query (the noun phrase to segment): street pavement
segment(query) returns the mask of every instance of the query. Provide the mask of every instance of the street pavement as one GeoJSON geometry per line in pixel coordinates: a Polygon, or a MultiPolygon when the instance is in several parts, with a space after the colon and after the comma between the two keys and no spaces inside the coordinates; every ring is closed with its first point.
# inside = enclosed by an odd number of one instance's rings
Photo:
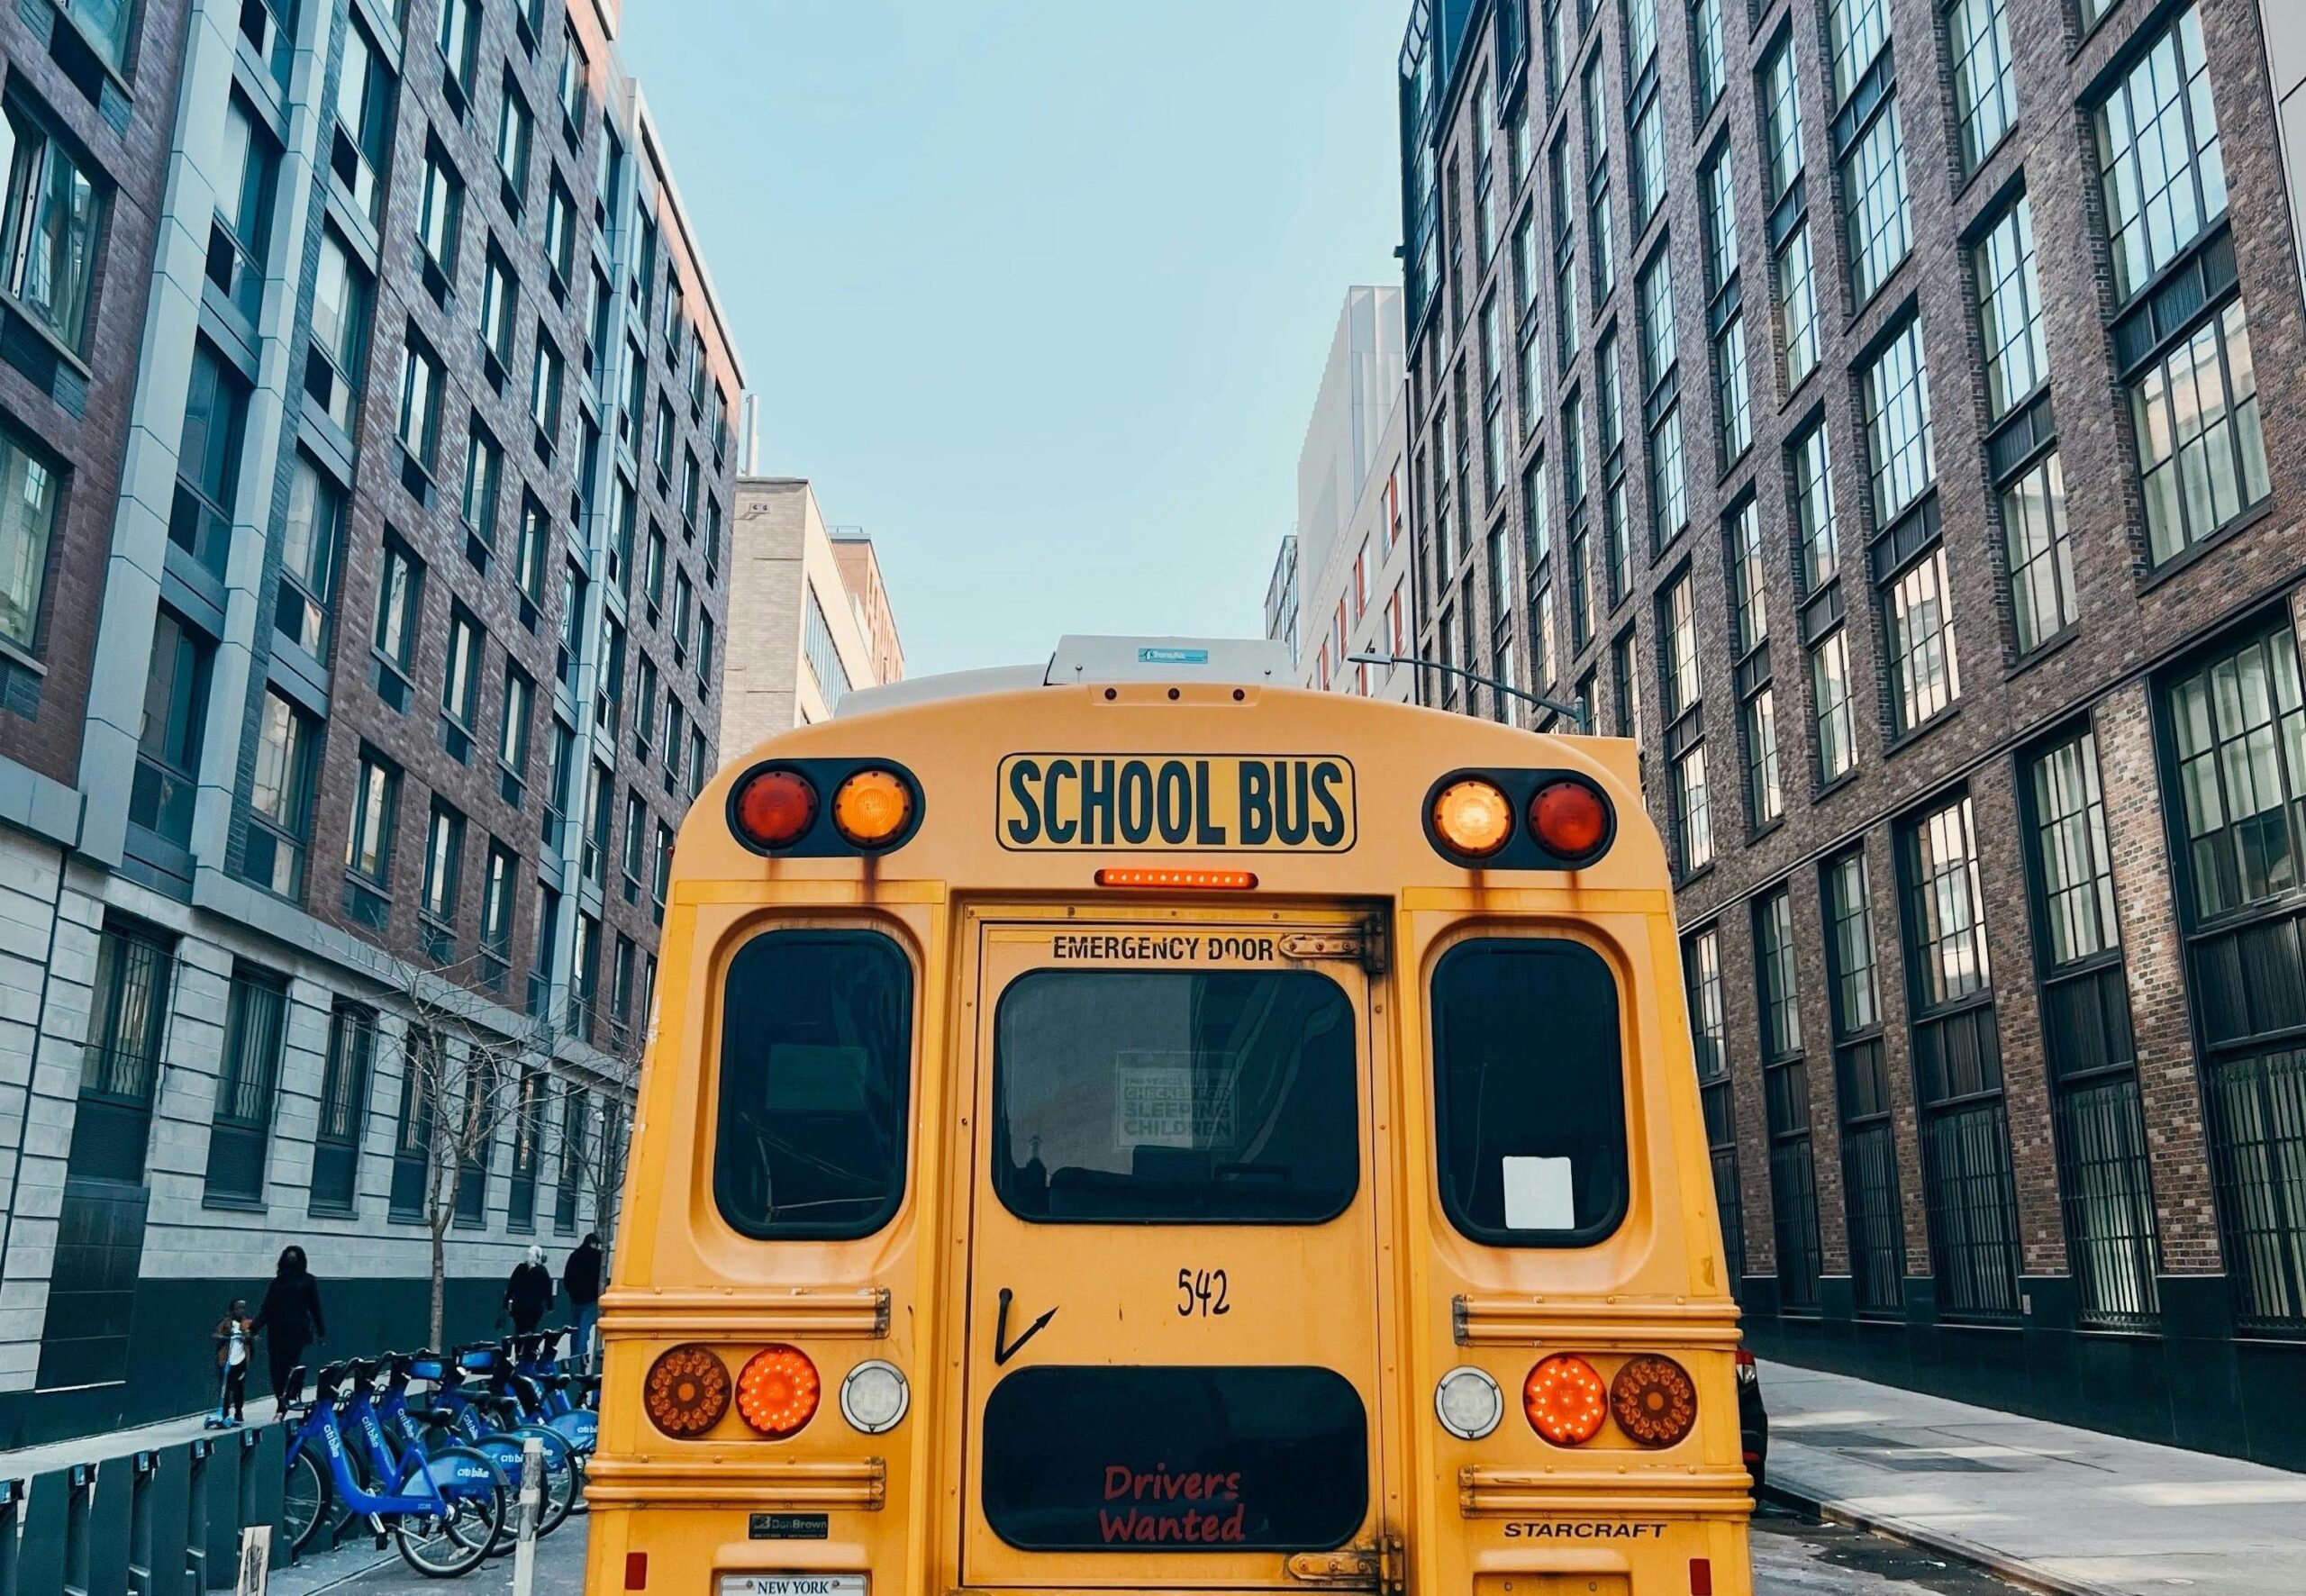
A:
{"type": "Polygon", "coordinates": [[[2088,1431],[1825,1373],[1765,1362],[1761,1387],[1771,1417],[1768,1484],[1834,1518],[2023,1574],[2039,1587],[2106,1596],[2167,1596],[2189,1589],[2221,1596],[2298,1596],[2306,1591],[2306,1474],[2088,1431]]]}

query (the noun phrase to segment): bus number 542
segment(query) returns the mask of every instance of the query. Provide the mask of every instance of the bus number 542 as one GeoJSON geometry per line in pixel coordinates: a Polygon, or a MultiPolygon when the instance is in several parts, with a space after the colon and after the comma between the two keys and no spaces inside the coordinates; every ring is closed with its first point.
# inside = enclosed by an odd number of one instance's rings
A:
{"type": "Polygon", "coordinates": [[[1197,1312],[1203,1317],[1222,1315],[1230,1311],[1227,1301],[1227,1276],[1224,1269],[1197,1271],[1182,1266],[1177,1273],[1177,1287],[1181,1295],[1176,1310],[1180,1317],[1191,1318],[1197,1312]]]}

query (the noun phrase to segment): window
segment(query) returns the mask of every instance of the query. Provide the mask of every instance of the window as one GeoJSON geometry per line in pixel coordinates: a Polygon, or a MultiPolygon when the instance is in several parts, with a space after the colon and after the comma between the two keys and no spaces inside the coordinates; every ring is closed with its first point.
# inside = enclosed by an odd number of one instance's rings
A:
{"type": "Polygon", "coordinates": [[[2065,510],[2065,494],[2060,455],[2053,449],[2000,492],[1999,503],[2006,541],[2012,613],[2019,651],[2027,654],[2074,624],[2078,616],[2065,510]]]}
{"type": "Polygon", "coordinates": [[[519,201],[524,195],[527,181],[532,118],[529,106],[508,73],[504,81],[496,140],[496,156],[499,171],[517,210],[519,201]]]}
{"type": "Polygon", "coordinates": [[[388,1211],[393,1219],[413,1222],[425,1217],[431,1163],[434,1152],[435,1094],[446,1076],[441,1042],[430,1031],[413,1025],[404,1032],[401,1050],[403,1061],[388,1211]]]}
{"type": "Polygon", "coordinates": [[[564,1090],[560,1135],[559,1166],[555,1200],[554,1227],[557,1234],[574,1235],[580,1192],[586,1172],[589,1129],[588,1099],[583,1089],[572,1086],[564,1090]]]}
{"type": "Polygon", "coordinates": [[[2301,852],[2306,850],[2306,698],[2302,698],[2294,632],[2285,626],[2184,675],[2169,685],[2167,700],[2195,918],[2203,921],[2244,906],[2296,891],[2301,884],[2301,852]]]}
{"type": "Polygon", "coordinates": [[[1853,304],[1863,306],[1907,256],[1912,240],[1898,102],[1892,95],[1860,132],[1842,161],[1841,173],[1853,304]]]}
{"type": "Polygon", "coordinates": [[[440,362],[419,340],[412,324],[404,357],[397,436],[410,457],[430,476],[435,466],[444,376],[440,362]]]}
{"type": "Polygon", "coordinates": [[[2000,141],[2016,117],[2010,42],[2002,0],[1956,0],[1946,13],[1947,42],[1955,63],[1953,77],[1963,170],[1974,171],[2000,141]]]}
{"type": "Polygon", "coordinates": [[[1625,72],[1629,85],[1638,82],[1655,57],[1658,40],[1657,0],[1627,0],[1625,7],[1625,72]]]}
{"type": "Polygon", "coordinates": [[[589,92],[589,61],[574,31],[564,31],[564,52],[558,81],[558,99],[568,126],[582,134],[588,108],[589,92]]]}
{"type": "Polygon", "coordinates": [[[1994,1023],[1975,816],[1966,793],[1942,804],[1906,828],[1902,841],[1914,1080],[1921,1117],[1922,1171],[1938,1296],[1946,1310],[1957,1314],[2002,1316],[2019,1312],[2017,1228],[1997,1032],[1994,1023]]]}
{"type": "Polygon", "coordinates": [[[502,475],[503,457],[501,448],[475,413],[469,423],[462,512],[467,530],[487,544],[494,545],[502,475]]]}
{"type": "Polygon", "coordinates": [[[2250,339],[2242,304],[2233,300],[2130,380],[2131,419],[2146,500],[2149,557],[2158,566],[2210,538],[2267,496],[2270,488],[2260,424],[2250,339]]]}
{"type": "Polygon", "coordinates": [[[0,640],[30,654],[38,639],[50,548],[55,527],[57,499],[55,475],[45,460],[31,452],[13,431],[0,427],[0,640]]]}
{"type": "Polygon", "coordinates": [[[369,1010],[340,1000],[332,1006],[323,1076],[316,1120],[309,1204],[312,1212],[349,1216],[355,1209],[359,1147],[364,1138],[375,1047],[375,1017],[369,1010]]]}
{"type": "Polygon", "coordinates": [[[1711,927],[1686,939],[1683,950],[1687,1006],[1692,1024],[1693,1056],[1711,1159],[1714,1191],[1722,1228],[1725,1256],[1733,1283],[1743,1279],[1747,1267],[1737,1142],[1726,1042],[1727,1028],[1718,930],[1711,927]]]}
{"type": "Polygon", "coordinates": [[[776,930],[752,938],[731,958],[724,997],[713,1175],[714,1199],[723,1219],[740,1232],[758,1239],[836,1239],[869,1236],[889,1222],[905,1185],[912,1044],[912,973],[905,958],[888,938],[866,931],[776,930]]]}
{"type": "MultiPolygon", "coordinates": [[[[531,606],[542,605],[549,529],[547,510],[532,497],[524,493],[519,537],[515,558],[514,578],[519,590],[531,606]]],[[[533,630],[534,617],[524,617],[524,621],[533,630]]]]}
{"type": "Polygon", "coordinates": [[[546,260],[557,284],[564,290],[574,276],[576,240],[573,200],[557,175],[551,182],[549,193],[544,237],[546,260]]]}
{"type": "Polygon", "coordinates": [[[1761,72],[1760,98],[1767,177],[1772,204],[1788,190],[1803,168],[1802,122],[1795,66],[1790,34],[1783,37],[1772,47],[1761,72]]]}
{"type": "Polygon", "coordinates": [[[1637,115],[1632,129],[1632,152],[1637,233],[1647,229],[1664,200],[1666,182],[1664,141],[1659,96],[1653,93],[1637,115]]]}
{"type": "Polygon", "coordinates": [[[425,867],[421,906],[425,916],[445,926],[452,923],[456,916],[465,829],[464,816],[436,798],[431,812],[427,837],[425,867]]]}
{"type": "Polygon", "coordinates": [[[1742,732],[1746,758],[1746,788],[1752,825],[1757,829],[1771,824],[1783,817],[1784,797],[1777,747],[1773,687],[1766,685],[1741,703],[1742,732]]]}
{"type": "Polygon", "coordinates": [[[125,74],[128,68],[128,53],[140,14],[138,8],[125,0],[62,0],[58,8],[73,17],[77,35],[94,50],[115,73],[125,74]]]}
{"type": "Polygon", "coordinates": [[[132,821],[182,848],[189,848],[204,738],[213,642],[164,607],[158,612],[144,702],[129,813],[132,821]]]}
{"type": "Polygon", "coordinates": [[[1997,421],[2047,378],[2047,359],[2037,275],[2029,197],[2021,195],[1973,251],[1985,353],[1989,417],[1997,421]]]}
{"type": "Polygon", "coordinates": [[[490,841],[482,894],[478,938],[484,955],[501,967],[510,957],[514,885],[517,860],[501,843],[490,841]]]}
{"type": "Polygon", "coordinates": [[[501,764],[517,781],[525,780],[528,769],[534,698],[534,683],[510,661],[508,657],[504,676],[498,753],[501,764]]]}
{"type": "Polygon", "coordinates": [[[1677,354],[1674,297],[1669,249],[1661,247],[1642,274],[1639,289],[1645,414],[1657,413],[1648,429],[1652,548],[1661,549],[1681,531],[1687,520],[1685,476],[1675,364],[1677,354]]]}
{"type": "Polygon", "coordinates": [[[1861,1312],[1893,1312],[1902,1305],[1904,1254],[1888,1073],[1884,1055],[1867,872],[1863,850],[1854,849],[1827,863],[1822,872],[1837,1096],[1839,1112],[1853,1286],[1861,1312]]]}
{"type": "Polygon", "coordinates": [[[12,102],[0,120],[0,159],[8,171],[5,220],[5,287],[29,315],[76,352],[81,348],[93,280],[101,204],[96,186],[59,141],[12,102]]]}
{"type": "MultiPolygon", "coordinates": [[[[329,164],[357,209],[373,223],[381,223],[393,132],[394,89],[392,75],[358,16],[346,32],[334,108],[337,131],[330,149],[329,164]]],[[[277,58],[276,76],[283,72],[277,58]]]]}
{"type": "Polygon", "coordinates": [[[211,228],[206,273],[242,317],[252,322],[260,310],[268,251],[274,185],[281,151],[268,132],[260,131],[254,113],[237,93],[227,99],[222,154],[214,183],[216,206],[211,228]]]}
{"type": "Polygon", "coordinates": [[[366,273],[353,264],[345,246],[332,228],[323,228],[312,314],[313,352],[324,367],[307,372],[306,389],[322,400],[324,412],[340,431],[351,434],[363,377],[368,308],[372,289],[366,273]]]}
{"type": "Polygon", "coordinates": [[[380,889],[388,888],[400,772],[372,751],[363,748],[357,772],[346,859],[348,870],[380,889]]]}
{"type": "Polygon", "coordinates": [[[653,461],[661,486],[668,488],[671,479],[676,439],[675,429],[675,414],[668,401],[661,393],[658,399],[653,441],[654,448],[653,461]]]}
{"type": "Polygon", "coordinates": [[[1855,767],[1857,757],[1854,703],[1845,630],[1838,627],[1812,648],[1811,656],[1812,697],[1817,726],[1818,775],[1822,783],[1831,783],[1855,767]]]}
{"type": "Polygon", "coordinates": [[[652,862],[651,886],[652,902],[660,917],[667,897],[676,836],[670,826],[660,820],[657,824],[655,836],[656,841],[652,862]]]}
{"type": "Polygon", "coordinates": [[[1935,479],[1929,376],[1919,316],[1910,319],[1865,369],[1864,385],[1873,505],[1876,528],[1885,528],[1922,495],[1935,479]]]}
{"type": "Polygon", "coordinates": [[[480,0],[442,0],[437,23],[437,42],[449,78],[468,99],[471,94],[482,31],[480,0]]]}
{"type": "Polygon", "coordinates": [[[628,792],[624,816],[621,863],[627,902],[635,901],[644,872],[644,857],[648,838],[649,810],[640,792],[636,788],[628,792]]]}
{"type": "Polygon", "coordinates": [[[1684,877],[1709,866],[1714,859],[1704,744],[1700,740],[1674,760],[1673,812],[1681,873],[1684,877]]]}
{"type": "Polygon", "coordinates": [[[518,285],[511,266],[492,242],[487,249],[477,309],[477,327],[482,343],[500,374],[512,357],[518,298],[518,285]]]}
{"type": "Polygon", "coordinates": [[[195,342],[186,412],[179,440],[176,488],[168,536],[220,579],[224,575],[231,550],[231,530],[236,510],[238,482],[248,391],[236,373],[229,369],[204,339],[195,342]]]}
{"type": "Polygon", "coordinates": [[[383,567],[379,580],[377,621],[373,641],[376,649],[404,676],[411,672],[420,622],[422,567],[396,540],[386,540],[383,567]]]}
{"type": "Polygon", "coordinates": [[[1796,988],[1795,951],[1788,888],[1780,887],[1757,902],[1755,911],[1756,961],[1762,1043],[1766,1063],[1774,1063],[1802,1052],[1802,1038],[1796,988]]]}
{"type": "Polygon", "coordinates": [[[1951,618],[1945,553],[1942,542],[1891,580],[1885,618],[1896,730],[1902,734],[1932,720],[1961,695],[1951,618]]]}
{"type": "Polygon", "coordinates": [[[548,448],[558,440],[560,429],[565,365],[559,351],[540,327],[532,365],[529,413],[540,436],[548,448]]]}
{"type": "Polygon", "coordinates": [[[544,1095],[546,1076],[539,1070],[523,1070],[517,1085],[513,1117],[513,1130],[506,1222],[508,1229],[522,1232],[534,1229],[536,1186],[544,1130],[544,1095]]]}
{"type": "Polygon", "coordinates": [[[1719,100],[1726,81],[1726,60],[1720,0],[1695,0],[1691,8],[1692,77],[1696,114],[1702,122],[1719,100]]]}
{"type": "Polygon", "coordinates": [[[1796,573],[1805,595],[1815,593],[1837,577],[1838,564],[1838,534],[1832,488],[1829,437],[1823,419],[1819,420],[1788,449],[1789,474],[1794,503],[1797,537],[1796,573]]]}
{"type": "Polygon", "coordinates": [[[2046,963],[2053,968],[2081,961],[2118,948],[2120,940],[2093,736],[2086,731],[2036,759],[2030,766],[2034,853],[2041,881],[2047,942],[2046,963]]]}
{"type": "Polygon", "coordinates": [[[2124,299],[2144,287],[2227,210],[2227,192],[2222,153],[2196,8],[2190,6],[2173,20],[2119,82],[2094,117],[2117,296],[2124,299]]]}
{"type": "Polygon", "coordinates": [[[441,707],[444,717],[468,731],[473,724],[477,701],[483,649],[483,635],[477,621],[459,604],[452,606],[443,676],[441,707]]]}
{"type": "Polygon", "coordinates": [[[1693,612],[1693,579],[1685,568],[1672,583],[1658,603],[1661,634],[1660,674],[1663,689],[1665,718],[1669,723],[1697,704],[1702,692],[1693,612]]]}
{"type": "Polygon", "coordinates": [[[429,147],[420,203],[419,241],[428,258],[445,280],[453,278],[457,268],[464,186],[445,153],[437,146],[429,147]]]}
{"type": "Polygon", "coordinates": [[[827,713],[833,712],[851,685],[813,586],[809,588],[804,630],[804,654],[825,703],[827,713]]]}
{"type": "Polygon", "coordinates": [[[1551,939],[1499,937],[1462,941],[1444,953],[1431,975],[1432,1052],[1436,1079],[1435,1125],[1441,1204],[1456,1229],[1479,1242],[1509,1247],[1588,1245],[1614,1230],[1626,1208],[1628,1179],[1618,993],[1606,965],[1583,945],[1551,939]],[[1546,1067],[1531,1067],[1541,1051],[1546,1067]]]}
{"type": "Polygon", "coordinates": [[[1750,383],[1742,313],[1730,313],[1713,340],[1718,425],[1718,468],[1724,470],[1744,454],[1751,442],[1750,383]]]}
{"type": "Polygon", "coordinates": [[[259,1203],[263,1197],[265,1160],[284,1035],[286,989],[278,977],[236,965],[229,989],[223,1051],[220,1060],[214,1115],[211,1129],[205,1182],[205,1200],[241,1205],[259,1203]]]}
{"type": "Polygon", "coordinates": [[[1637,633],[1630,627],[1612,642],[1611,657],[1614,722],[1613,734],[1639,742],[1642,734],[1639,686],[1639,673],[1636,661],[1637,633]]]}
{"type": "Polygon", "coordinates": [[[1888,41],[1888,0],[1828,0],[1827,17],[1832,85],[1837,104],[1848,99],[1865,73],[1888,41]]]}
{"type": "Polygon", "coordinates": [[[1522,520],[1523,550],[1526,567],[1534,573],[1550,556],[1551,536],[1546,463],[1541,454],[1522,473],[1522,520]]]}
{"type": "Polygon", "coordinates": [[[1813,267],[1807,220],[1797,224],[1774,253],[1773,262],[1777,295],[1775,322],[1788,393],[1800,385],[1820,362],[1820,349],[1813,267]]]}
{"type": "Polygon", "coordinates": [[[1730,634],[1735,658],[1742,660],[1767,639],[1767,621],[1765,583],[1761,561],[1760,525],[1757,503],[1749,495],[1733,511],[1725,524],[1725,557],[1730,612],[1730,634]]]}
{"type": "Polygon", "coordinates": [[[260,824],[250,827],[244,851],[243,877],[284,898],[301,898],[304,848],[307,839],[316,732],[313,721],[269,686],[264,693],[259,721],[256,761],[250,787],[250,808],[260,824]]]}

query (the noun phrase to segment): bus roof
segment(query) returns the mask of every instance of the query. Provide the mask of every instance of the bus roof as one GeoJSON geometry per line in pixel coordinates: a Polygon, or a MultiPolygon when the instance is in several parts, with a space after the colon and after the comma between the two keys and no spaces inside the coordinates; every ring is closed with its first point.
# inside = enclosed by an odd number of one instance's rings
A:
{"type": "Polygon", "coordinates": [[[844,717],[933,702],[1013,691],[1038,685],[1144,683],[1206,683],[1243,685],[1294,685],[1296,673],[1286,645],[1277,640],[1257,639],[1068,635],[1061,638],[1047,664],[997,667],[927,676],[854,691],[843,696],[836,714],[844,717]]]}

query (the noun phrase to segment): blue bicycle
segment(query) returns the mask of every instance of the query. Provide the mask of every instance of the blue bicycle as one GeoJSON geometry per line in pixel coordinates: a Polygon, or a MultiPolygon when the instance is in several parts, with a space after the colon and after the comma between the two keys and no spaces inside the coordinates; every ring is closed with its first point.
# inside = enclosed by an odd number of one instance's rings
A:
{"type": "Polygon", "coordinates": [[[524,1420],[520,1392],[501,1392],[466,1384],[466,1370],[485,1371],[487,1360],[466,1349],[454,1365],[436,1352],[423,1351],[409,1356],[392,1355],[386,1361],[389,1376],[378,1408],[387,1422],[415,1437],[408,1426],[418,1423],[435,1427],[435,1434],[422,1436],[418,1443],[431,1450],[458,1444],[487,1455],[510,1480],[519,1478],[523,1441],[532,1437],[540,1441],[545,1470],[538,1535],[549,1534],[566,1519],[582,1491],[581,1470],[571,1444],[557,1430],[524,1420]],[[432,1383],[431,1398],[422,1403],[408,1400],[407,1388],[411,1377],[432,1383]]]}
{"type": "MultiPolygon", "coordinates": [[[[339,1389],[349,1374],[346,1365],[323,1367],[315,1377],[313,1398],[296,1410],[304,1374],[301,1368],[292,1372],[282,1410],[296,1422],[286,1453],[284,1517],[293,1546],[304,1551],[338,1510],[365,1515],[380,1537],[389,1531],[402,1557],[416,1573],[431,1577],[453,1577],[477,1567],[504,1531],[511,1494],[505,1476],[486,1455],[468,1447],[449,1447],[428,1453],[413,1446],[394,1455],[373,1412],[365,1403],[347,1401],[362,1411],[356,1424],[368,1465],[378,1488],[372,1491],[359,1479],[339,1411],[339,1389]]],[[[412,1410],[418,1422],[445,1426],[449,1419],[412,1410]]]]}

